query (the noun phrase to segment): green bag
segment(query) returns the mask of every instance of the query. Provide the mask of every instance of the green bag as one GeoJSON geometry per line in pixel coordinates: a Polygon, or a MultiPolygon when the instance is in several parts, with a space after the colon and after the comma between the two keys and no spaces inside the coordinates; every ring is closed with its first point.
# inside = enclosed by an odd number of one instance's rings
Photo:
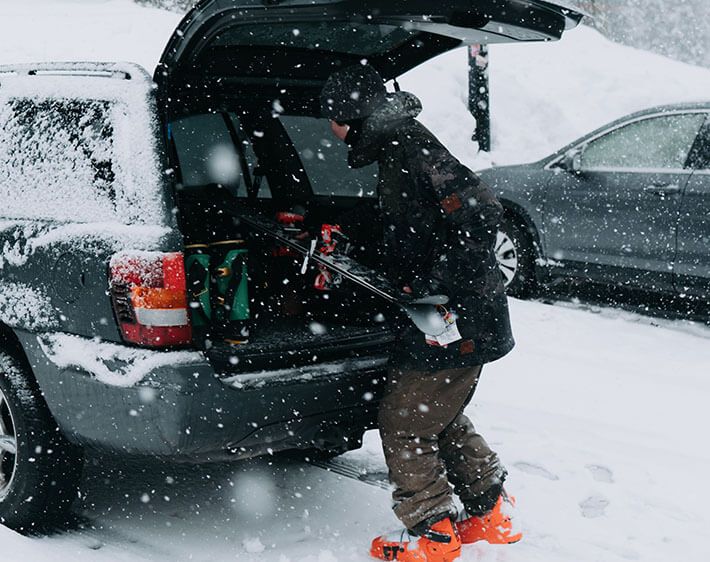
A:
{"type": "Polygon", "coordinates": [[[192,327],[205,328],[210,325],[212,318],[212,309],[210,295],[210,258],[207,245],[198,244],[185,247],[187,255],[185,262],[187,277],[189,304],[192,327]]]}
{"type": "Polygon", "coordinates": [[[249,334],[250,306],[249,297],[248,252],[242,241],[226,241],[210,245],[212,281],[212,300],[213,322],[222,337],[230,343],[247,343],[249,334]]]}

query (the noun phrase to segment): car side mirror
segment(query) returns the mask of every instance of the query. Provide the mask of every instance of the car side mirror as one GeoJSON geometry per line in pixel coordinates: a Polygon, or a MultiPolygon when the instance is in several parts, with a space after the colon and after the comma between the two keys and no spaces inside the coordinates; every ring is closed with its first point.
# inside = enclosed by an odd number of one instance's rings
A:
{"type": "Polygon", "coordinates": [[[560,167],[565,170],[572,173],[579,174],[582,169],[582,159],[583,149],[572,149],[566,153],[564,157],[560,162],[560,167]]]}

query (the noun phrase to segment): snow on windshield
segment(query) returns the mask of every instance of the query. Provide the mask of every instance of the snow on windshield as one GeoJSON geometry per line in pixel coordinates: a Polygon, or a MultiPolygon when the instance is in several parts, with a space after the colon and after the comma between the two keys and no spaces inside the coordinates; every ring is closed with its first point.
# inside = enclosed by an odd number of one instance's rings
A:
{"type": "Polygon", "coordinates": [[[2,217],[14,219],[40,219],[65,222],[112,222],[124,224],[161,224],[167,215],[161,195],[162,183],[155,142],[156,120],[148,96],[150,82],[146,80],[123,80],[92,76],[57,75],[25,76],[3,73],[0,85],[0,197],[3,201],[2,217]]]}

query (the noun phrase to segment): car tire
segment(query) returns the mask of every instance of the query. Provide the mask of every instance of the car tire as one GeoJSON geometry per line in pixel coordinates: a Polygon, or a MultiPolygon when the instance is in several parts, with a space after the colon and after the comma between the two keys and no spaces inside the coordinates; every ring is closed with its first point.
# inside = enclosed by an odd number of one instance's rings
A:
{"type": "Polygon", "coordinates": [[[69,443],[62,435],[52,417],[26,362],[0,350],[0,523],[22,534],[34,534],[65,527],[70,523],[69,510],[77,496],[83,465],[83,454],[81,449],[69,443]]]}
{"type": "Polygon", "coordinates": [[[519,298],[528,298],[534,295],[538,287],[535,266],[535,262],[537,255],[532,235],[528,229],[522,226],[514,217],[506,216],[500,226],[496,242],[496,256],[506,284],[506,290],[509,295],[519,298]]]}

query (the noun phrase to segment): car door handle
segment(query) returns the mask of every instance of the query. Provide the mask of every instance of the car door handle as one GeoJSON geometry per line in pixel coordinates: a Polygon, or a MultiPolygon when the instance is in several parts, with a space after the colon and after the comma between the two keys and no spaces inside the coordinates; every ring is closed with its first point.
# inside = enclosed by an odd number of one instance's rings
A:
{"type": "Polygon", "coordinates": [[[681,187],[677,184],[653,184],[645,187],[643,190],[645,193],[649,193],[660,196],[666,195],[677,194],[681,192],[681,187]]]}

